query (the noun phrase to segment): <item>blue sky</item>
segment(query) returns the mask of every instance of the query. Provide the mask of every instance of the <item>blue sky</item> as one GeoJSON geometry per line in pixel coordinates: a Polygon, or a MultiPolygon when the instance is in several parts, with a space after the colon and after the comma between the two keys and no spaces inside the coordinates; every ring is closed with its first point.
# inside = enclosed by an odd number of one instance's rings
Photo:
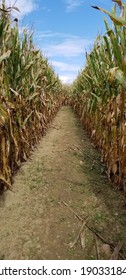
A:
{"type": "MultiPolygon", "coordinates": [[[[59,76],[62,81],[66,83],[71,83],[75,79],[77,75],[79,70],[83,68],[85,63],[85,50],[89,51],[91,47],[96,36],[100,34],[104,34],[105,31],[103,19],[104,18],[104,14],[92,8],[91,9],[91,5],[97,5],[106,9],[110,11],[113,4],[111,0],[42,0],[17,0],[15,5],[20,9],[21,13],[16,15],[19,19],[19,25],[26,28],[34,30],[34,42],[37,47],[41,49],[43,53],[49,60],[56,72],[59,76]]],[[[11,1],[7,0],[9,3],[13,4],[15,0],[11,1]]]]}

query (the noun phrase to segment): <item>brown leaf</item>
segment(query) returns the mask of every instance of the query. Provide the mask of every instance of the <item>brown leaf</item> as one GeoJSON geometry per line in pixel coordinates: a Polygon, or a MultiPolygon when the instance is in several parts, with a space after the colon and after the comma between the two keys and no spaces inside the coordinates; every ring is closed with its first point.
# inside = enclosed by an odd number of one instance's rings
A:
{"type": "Polygon", "coordinates": [[[80,234],[80,240],[83,251],[85,249],[86,243],[85,231],[83,230],[80,234]]]}
{"type": "Polygon", "coordinates": [[[117,246],[116,246],[113,253],[112,254],[110,259],[113,260],[117,260],[118,258],[119,252],[121,249],[123,245],[123,242],[121,241],[120,240],[117,246]]]}

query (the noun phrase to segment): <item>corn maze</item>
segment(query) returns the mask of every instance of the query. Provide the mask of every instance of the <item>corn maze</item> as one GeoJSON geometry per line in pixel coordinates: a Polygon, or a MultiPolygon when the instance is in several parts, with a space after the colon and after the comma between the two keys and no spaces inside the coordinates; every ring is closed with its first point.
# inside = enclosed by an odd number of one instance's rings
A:
{"type": "Polygon", "coordinates": [[[22,162],[26,160],[29,156],[31,151],[45,131],[48,124],[52,119],[62,104],[66,105],[69,103],[78,115],[82,123],[101,152],[101,160],[106,163],[108,177],[119,189],[123,189],[126,197],[126,93],[126,5],[119,0],[116,0],[112,13],[98,7],[93,7],[99,10],[110,16],[114,27],[110,27],[105,18],[106,34],[103,36],[98,36],[95,41],[93,50],[86,54],[86,66],[79,74],[72,86],[64,86],[42,53],[34,47],[32,35],[28,35],[27,30],[25,30],[21,38],[17,20],[11,21],[11,10],[17,7],[5,8],[5,2],[4,0],[0,10],[0,67],[1,71],[0,82],[0,88],[1,92],[0,97],[0,186],[5,189],[11,188],[12,176],[22,162]],[[122,13],[120,18],[116,12],[116,6],[118,5],[122,13]]]}
{"type": "Polygon", "coordinates": [[[111,12],[97,6],[91,8],[103,13],[111,18],[111,23],[104,17],[105,34],[96,38],[94,44],[86,54],[85,65],[72,84],[63,84],[46,57],[34,44],[34,35],[25,29],[21,33],[18,18],[14,18],[13,11],[20,12],[16,4],[10,7],[5,0],[1,0],[0,11],[0,118],[0,200],[1,218],[0,223],[1,227],[0,236],[0,260],[87,260],[122,260],[126,259],[126,244],[125,240],[126,232],[125,222],[126,208],[126,4],[119,0],[113,0],[114,4],[111,12]]]}

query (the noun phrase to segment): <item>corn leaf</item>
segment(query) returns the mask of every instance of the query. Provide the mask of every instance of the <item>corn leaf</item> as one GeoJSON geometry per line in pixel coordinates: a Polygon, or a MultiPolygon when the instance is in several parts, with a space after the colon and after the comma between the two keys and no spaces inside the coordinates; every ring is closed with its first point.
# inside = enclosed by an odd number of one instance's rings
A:
{"type": "Polygon", "coordinates": [[[97,6],[90,6],[93,8],[100,10],[102,12],[103,12],[109,16],[114,23],[121,26],[125,26],[126,28],[126,20],[122,20],[124,19],[118,17],[115,15],[112,14],[114,13],[111,13],[108,11],[104,9],[97,6]]]}
{"type": "Polygon", "coordinates": [[[11,54],[11,50],[8,50],[8,51],[4,53],[4,54],[0,56],[0,64],[3,60],[7,60],[5,59],[9,58],[10,54],[11,54]]]}

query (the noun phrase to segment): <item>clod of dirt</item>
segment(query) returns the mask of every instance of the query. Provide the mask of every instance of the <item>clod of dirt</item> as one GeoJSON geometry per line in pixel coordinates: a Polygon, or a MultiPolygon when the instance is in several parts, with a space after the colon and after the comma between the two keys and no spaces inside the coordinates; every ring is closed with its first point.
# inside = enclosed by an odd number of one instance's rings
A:
{"type": "Polygon", "coordinates": [[[101,248],[102,253],[104,254],[107,259],[109,259],[111,255],[111,249],[109,244],[103,244],[101,248]]]}

